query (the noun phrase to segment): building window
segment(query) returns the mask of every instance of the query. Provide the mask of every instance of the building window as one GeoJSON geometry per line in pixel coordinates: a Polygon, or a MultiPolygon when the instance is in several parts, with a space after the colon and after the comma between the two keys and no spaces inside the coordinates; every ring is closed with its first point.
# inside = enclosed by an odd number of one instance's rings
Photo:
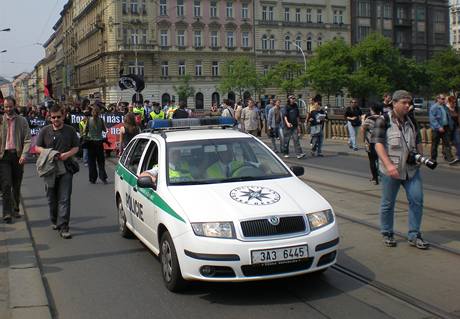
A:
{"type": "Polygon", "coordinates": [[[291,41],[290,43],[290,38],[289,36],[285,36],[285,38],[284,49],[289,51],[290,49],[291,41]]]}
{"type": "Polygon", "coordinates": [[[241,15],[242,19],[248,19],[249,17],[249,7],[247,2],[243,2],[242,4],[241,15]]]}
{"type": "Polygon", "coordinates": [[[218,1],[211,1],[210,4],[210,16],[213,17],[218,17],[217,2],[218,1]]]}
{"type": "Polygon", "coordinates": [[[201,61],[197,61],[195,65],[195,76],[202,76],[202,63],[201,61]]]}
{"type": "Polygon", "coordinates": [[[136,0],[131,0],[131,13],[134,14],[138,14],[138,1],[136,0]]]}
{"type": "Polygon", "coordinates": [[[299,47],[300,49],[302,45],[301,37],[299,34],[296,38],[295,42],[296,46],[298,52],[300,52],[300,51],[299,47]]]}
{"type": "Polygon", "coordinates": [[[233,18],[233,2],[231,1],[227,1],[226,4],[226,14],[227,18],[233,18]]]}
{"type": "Polygon", "coordinates": [[[214,103],[218,105],[220,104],[220,96],[218,92],[214,92],[212,95],[212,103],[214,103]]]}
{"type": "Polygon", "coordinates": [[[128,74],[136,74],[137,70],[136,65],[136,63],[132,61],[128,62],[128,74]]]}
{"type": "Polygon", "coordinates": [[[141,12],[144,16],[145,15],[147,14],[146,1],[146,0],[140,0],[142,1],[141,6],[141,12]]]}
{"type": "Polygon", "coordinates": [[[233,31],[229,31],[228,33],[227,31],[227,47],[229,48],[233,48],[234,46],[234,33],[233,31]]]}
{"type": "Polygon", "coordinates": [[[128,12],[128,7],[127,0],[123,0],[122,3],[122,12],[123,14],[127,14],[128,12]]]}
{"type": "Polygon", "coordinates": [[[131,31],[131,44],[135,45],[139,44],[139,40],[138,33],[136,29],[132,30],[131,31]]]}
{"type": "Polygon", "coordinates": [[[265,21],[267,20],[267,6],[263,6],[262,9],[262,20],[265,21]]]}
{"type": "Polygon", "coordinates": [[[311,23],[312,21],[312,10],[311,8],[307,8],[306,13],[306,21],[307,23],[311,23]]]}
{"type": "Polygon", "coordinates": [[[204,97],[202,93],[200,92],[198,92],[195,96],[195,108],[198,109],[203,109],[204,107],[204,97]]]}
{"type": "Polygon", "coordinates": [[[268,74],[269,70],[269,66],[267,65],[263,65],[263,75],[266,76],[268,74]]]}
{"type": "Polygon", "coordinates": [[[168,31],[166,30],[161,30],[160,33],[160,46],[163,47],[167,47],[168,45],[168,31]]]}
{"type": "Polygon", "coordinates": [[[246,32],[242,32],[242,47],[244,48],[248,48],[249,46],[249,32],[245,31],[246,32]]]}
{"type": "Polygon", "coordinates": [[[217,48],[218,46],[218,32],[216,31],[211,31],[211,47],[213,48],[217,48]]]}
{"type": "Polygon", "coordinates": [[[164,77],[168,77],[169,73],[169,68],[168,61],[163,61],[161,64],[161,76],[164,77]]]}
{"type": "Polygon", "coordinates": [[[197,48],[201,48],[202,46],[202,35],[201,31],[195,31],[194,34],[194,47],[197,48]]]}
{"type": "Polygon", "coordinates": [[[125,28],[123,28],[122,31],[122,40],[124,45],[128,44],[128,30],[125,28]]]}
{"type": "Polygon", "coordinates": [[[284,21],[289,22],[290,18],[290,8],[284,8],[284,21]]]}
{"type": "Polygon", "coordinates": [[[363,17],[370,17],[370,3],[367,1],[359,1],[358,8],[358,16],[363,17]]]}
{"type": "Polygon", "coordinates": [[[297,23],[301,22],[301,10],[300,8],[296,8],[295,16],[295,20],[297,23]]]}
{"type": "Polygon", "coordinates": [[[183,30],[178,30],[177,33],[177,46],[180,47],[185,47],[185,31],[183,30]]]}
{"type": "Polygon", "coordinates": [[[275,39],[274,35],[271,35],[269,41],[269,46],[270,50],[274,50],[275,48],[275,39]]]}
{"type": "Polygon", "coordinates": [[[322,11],[321,9],[317,9],[317,23],[323,23],[322,18],[322,11]]]}
{"type": "Polygon", "coordinates": [[[201,17],[201,1],[199,0],[195,0],[194,3],[194,17],[201,17]]]}
{"type": "Polygon", "coordinates": [[[308,36],[307,39],[306,43],[306,47],[307,51],[311,52],[312,50],[312,40],[311,36],[308,36]]]}
{"type": "Polygon", "coordinates": [[[364,39],[369,35],[370,31],[370,27],[368,26],[358,26],[358,41],[360,41],[364,39]]]}
{"type": "Polygon", "coordinates": [[[184,10],[185,12],[184,7],[184,0],[177,0],[177,5],[176,10],[177,16],[181,17],[185,15],[184,10]]]}
{"type": "Polygon", "coordinates": [[[215,77],[219,76],[219,65],[218,61],[213,61],[212,64],[212,76],[215,77]]]}
{"type": "Polygon", "coordinates": [[[391,6],[392,5],[386,4],[383,7],[383,17],[388,19],[392,17],[391,6]]]}
{"type": "Polygon", "coordinates": [[[273,21],[274,19],[274,7],[270,6],[269,8],[268,6],[268,19],[269,21],[273,21]]]}
{"type": "Polygon", "coordinates": [[[267,50],[268,48],[268,40],[266,35],[263,35],[262,38],[262,48],[263,50],[267,50]]]}
{"type": "Polygon", "coordinates": [[[142,30],[141,44],[142,44],[146,45],[147,43],[147,30],[143,29],[145,30],[142,30]]]}
{"type": "Polygon", "coordinates": [[[167,16],[167,0],[160,0],[160,16],[167,16]]]}
{"type": "MultiPolygon", "coordinates": [[[[416,10],[416,17],[417,21],[425,21],[426,17],[425,12],[425,8],[421,7],[418,7],[416,10]]],[[[455,18],[454,19],[455,21],[455,18]]]]}
{"type": "Polygon", "coordinates": [[[178,75],[181,76],[185,76],[186,70],[186,68],[185,61],[179,61],[178,64],[178,75]]]}

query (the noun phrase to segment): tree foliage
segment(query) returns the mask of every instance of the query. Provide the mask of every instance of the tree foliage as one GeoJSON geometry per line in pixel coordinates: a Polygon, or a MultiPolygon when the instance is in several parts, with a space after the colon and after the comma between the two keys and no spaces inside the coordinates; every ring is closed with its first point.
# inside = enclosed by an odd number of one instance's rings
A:
{"type": "Polygon", "coordinates": [[[295,90],[297,90],[303,87],[305,78],[301,76],[304,69],[304,65],[296,62],[292,60],[283,60],[277,64],[277,65],[270,69],[269,73],[267,74],[268,82],[269,83],[276,86],[282,90],[287,94],[285,95],[293,94],[295,90]]]}
{"type": "Polygon", "coordinates": [[[252,91],[257,87],[260,91],[260,89],[257,85],[257,75],[255,63],[252,62],[249,58],[245,57],[241,57],[234,60],[230,60],[225,63],[223,69],[222,79],[219,86],[219,90],[222,92],[227,92],[232,91],[238,93],[240,98],[242,98],[245,91],[252,91]]]}
{"type": "Polygon", "coordinates": [[[190,83],[191,77],[188,73],[186,75],[182,77],[180,81],[178,86],[173,86],[173,88],[178,96],[179,100],[180,101],[184,101],[186,102],[189,97],[193,97],[195,93],[195,89],[190,83]]]}
{"type": "Polygon", "coordinates": [[[427,63],[427,79],[431,84],[431,93],[437,93],[453,91],[458,93],[460,90],[460,56],[451,48],[434,55],[427,63]]]}
{"type": "Polygon", "coordinates": [[[306,79],[310,85],[315,91],[328,97],[337,93],[347,86],[349,77],[352,70],[353,60],[351,53],[350,46],[346,44],[344,40],[340,39],[328,42],[321,46],[315,51],[315,55],[309,60],[307,70],[306,79]]]}

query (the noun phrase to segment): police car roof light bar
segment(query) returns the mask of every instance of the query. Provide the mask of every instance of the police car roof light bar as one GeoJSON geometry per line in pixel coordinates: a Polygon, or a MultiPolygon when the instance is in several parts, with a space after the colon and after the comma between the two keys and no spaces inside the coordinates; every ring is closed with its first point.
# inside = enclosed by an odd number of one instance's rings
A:
{"type": "Polygon", "coordinates": [[[162,131],[169,131],[183,129],[205,129],[219,127],[219,128],[234,127],[235,123],[234,119],[226,117],[206,117],[202,118],[175,119],[169,120],[158,120],[158,119],[149,121],[147,126],[149,128],[143,131],[145,132],[162,131]]]}

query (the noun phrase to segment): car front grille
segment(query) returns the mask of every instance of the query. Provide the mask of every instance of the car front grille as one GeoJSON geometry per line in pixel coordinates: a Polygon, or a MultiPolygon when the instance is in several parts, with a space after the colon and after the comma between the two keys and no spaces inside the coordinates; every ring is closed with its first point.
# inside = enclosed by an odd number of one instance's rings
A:
{"type": "Polygon", "coordinates": [[[245,221],[241,222],[241,226],[244,237],[258,237],[275,236],[303,232],[306,230],[305,220],[303,216],[289,216],[287,217],[279,217],[279,225],[272,225],[267,218],[261,219],[245,221]]]}
{"type": "Polygon", "coordinates": [[[274,264],[265,264],[245,265],[241,266],[242,271],[245,277],[263,276],[280,274],[306,270],[310,268],[314,259],[312,256],[308,258],[292,261],[288,261],[284,263],[274,264]]]}

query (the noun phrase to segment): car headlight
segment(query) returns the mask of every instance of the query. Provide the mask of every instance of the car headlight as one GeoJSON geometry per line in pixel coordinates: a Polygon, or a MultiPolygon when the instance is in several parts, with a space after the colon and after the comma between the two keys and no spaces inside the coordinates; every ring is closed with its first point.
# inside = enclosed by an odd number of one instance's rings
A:
{"type": "Polygon", "coordinates": [[[232,222],[212,222],[208,223],[192,223],[191,225],[195,235],[200,236],[218,238],[234,238],[235,234],[234,227],[232,222]]]}
{"type": "Polygon", "coordinates": [[[310,226],[310,229],[313,231],[332,223],[334,221],[334,217],[331,209],[327,209],[327,210],[311,213],[307,214],[308,221],[310,226]]]}

